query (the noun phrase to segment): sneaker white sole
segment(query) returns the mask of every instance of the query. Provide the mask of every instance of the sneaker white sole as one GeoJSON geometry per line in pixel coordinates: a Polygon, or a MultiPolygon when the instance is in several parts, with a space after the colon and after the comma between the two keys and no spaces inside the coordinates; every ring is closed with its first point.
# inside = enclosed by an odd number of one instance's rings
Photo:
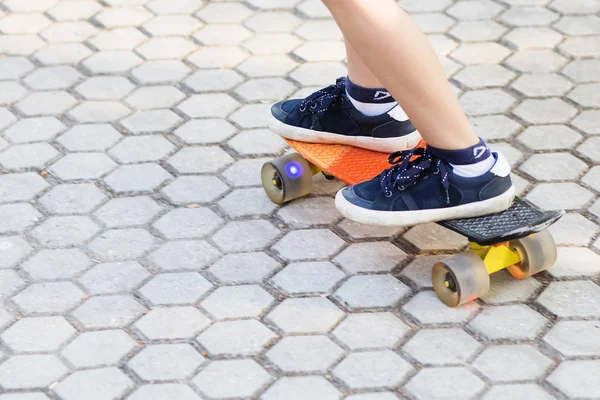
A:
{"type": "Polygon", "coordinates": [[[515,189],[512,185],[511,188],[504,193],[496,197],[482,201],[458,206],[438,209],[417,210],[409,211],[386,211],[370,210],[359,207],[351,203],[342,195],[342,190],[338,191],[335,200],[336,207],[343,216],[353,221],[368,225],[391,226],[397,227],[410,226],[432,222],[462,218],[467,218],[480,216],[502,212],[511,206],[515,196],[515,189]]]}
{"type": "Polygon", "coordinates": [[[412,133],[398,138],[381,138],[363,137],[347,136],[333,133],[317,131],[299,127],[291,126],[280,121],[272,115],[269,108],[267,122],[270,129],[281,136],[296,141],[326,144],[340,144],[363,148],[374,151],[386,153],[408,150],[412,149],[418,145],[421,139],[421,135],[416,130],[412,133]]]}

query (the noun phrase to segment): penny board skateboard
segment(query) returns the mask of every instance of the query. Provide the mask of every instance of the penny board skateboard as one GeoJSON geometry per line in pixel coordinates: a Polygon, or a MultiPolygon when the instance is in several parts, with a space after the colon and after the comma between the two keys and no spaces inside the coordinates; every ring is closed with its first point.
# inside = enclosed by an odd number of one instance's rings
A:
{"type": "MultiPolygon", "coordinates": [[[[547,229],[563,215],[563,211],[543,211],[523,199],[517,197],[510,208],[500,213],[473,218],[442,221],[437,223],[464,236],[469,240],[469,249],[434,265],[432,271],[432,285],[439,299],[448,306],[453,307],[472,301],[488,292],[490,284],[489,275],[505,268],[510,274],[519,279],[524,279],[547,269],[555,263],[557,254],[556,244],[547,229]]],[[[278,158],[264,164],[261,173],[263,188],[273,202],[280,204],[311,194],[313,175],[322,172],[327,176],[334,177],[350,185],[371,179],[389,167],[388,154],[345,145],[318,144],[295,141],[283,138],[296,152],[278,158]]],[[[422,141],[419,146],[425,145],[422,141]]]]}

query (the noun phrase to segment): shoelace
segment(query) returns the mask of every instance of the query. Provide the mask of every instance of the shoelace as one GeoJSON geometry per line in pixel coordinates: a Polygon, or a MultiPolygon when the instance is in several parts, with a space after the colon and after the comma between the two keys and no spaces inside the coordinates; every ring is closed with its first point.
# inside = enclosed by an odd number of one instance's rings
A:
{"type": "Polygon", "coordinates": [[[433,174],[441,177],[441,183],[445,191],[446,197],[446,204],[450,203],[449,195],[448,166],[445,161],[427,152],[425,148],[416,148],[408,151],[401,151],[393,153],[389,157],[388,162],[394,166],[382,172],[380,176],[381,182],[381,186],[385,193],[386,197],[392,197],[392,189],[396,188],[400,191],[403,191],[412,185],[416,184],[419,179],[429,179],[428,171],[433,169],[433,174]]]}
{"type": "Polygon", "coordinates": [[[304,113],[307,109],[311,114],[319,114],[325,112],[330,106],[336,102],[345,91],[345,78],[343,77],[337,79],[335,84],[331,85],[312,94],[303,100],[300,105],[300,111],[304,113]]]}

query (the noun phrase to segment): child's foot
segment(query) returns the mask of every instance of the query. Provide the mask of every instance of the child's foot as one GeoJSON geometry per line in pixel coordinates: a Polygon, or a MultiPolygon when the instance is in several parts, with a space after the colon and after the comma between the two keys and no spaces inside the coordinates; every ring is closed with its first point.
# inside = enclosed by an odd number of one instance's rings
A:
{"type": "Polygon", "coordinates": [[[268,126],[275,132],[282,136],[293,140],[316,143],[351,145],[376,151],[391,153],[395,151],[408,150],[414,148],[420,141],[421,137],[400,107],[396,105],[390,110],[380,115],[368,116],[358,111],[346,94],[345,78],[339,78],[335,84],[316,92],[304,99],[289,100],[277,103],[271,107],[268,120],[268,126]]]}
{"type": "Polygon", "coordinates": [[[508,208],[512,203],[515,193],[510,177],[510,166],[500,153],[494,153],[490,156],[493,166],[481,175],[472,177],[457,174],[458,169],[425,149],[419,148],[408,152],[392,154],[389,161],[395,165],[373,179],[341,190],[337,193],[335,203],[338,210],[347,218],[357,222],[371,225],[406,226],[451,219],[472,217],[500,212],[508,208]]]}

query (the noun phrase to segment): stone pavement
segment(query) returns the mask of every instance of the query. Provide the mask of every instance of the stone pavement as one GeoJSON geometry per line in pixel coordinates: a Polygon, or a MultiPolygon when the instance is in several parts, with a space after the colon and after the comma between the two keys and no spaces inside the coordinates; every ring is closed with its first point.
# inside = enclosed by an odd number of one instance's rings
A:
{"type": "Polygon", "coordinates": [[[466,245],[462,238],[433,224],[401,230],[361,226],[339,218],[332,197],[341,184],[318,179],[314,195],[280,208],[270,202],[259,185],[261,163],[286,151],[283,142],[264,127],[268,102],[308,93],[346,73],[340,33],[318,0],[259,0],[235,1],[161,0],[0,0],[0,249],[0,400],[177,400],[261,398],[265,400],[522,399],[600,398],[600,289],[599,285],[600,155],[600,0],[400,0],[429,35],[477,131],[512,161],[519,192],[545,209],[566,209],[569,213],[551,229],[561,247],[556,267],[534,279],[517,281],[502,273],[495,275],[489,296],[456,310],[443,307],[430,290],[430,265],[466,245]]]}

